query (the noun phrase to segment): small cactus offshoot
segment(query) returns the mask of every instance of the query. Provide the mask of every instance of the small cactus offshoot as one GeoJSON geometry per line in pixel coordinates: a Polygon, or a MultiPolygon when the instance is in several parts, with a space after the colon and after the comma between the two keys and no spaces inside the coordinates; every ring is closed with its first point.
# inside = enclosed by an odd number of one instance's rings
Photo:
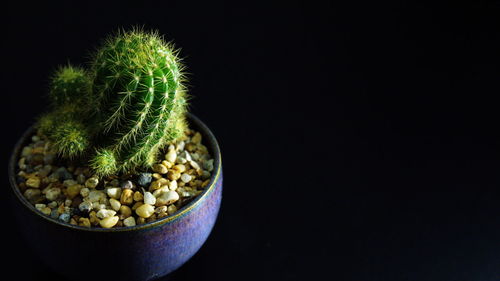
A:
{"type": "Polygon", "coordinates": [[[40,118],[38,124],[38,129],[52,140],[61,157],[70,158],[86,155],[90,165],[98,175],[104,176],[119,172],[125,172],[153,165],[159,152],[167,143],[183,136],[186,126],[185,115],[187,103],[186,91],[183,83],[185,79],[177,52],[170,43],[166,43],[157,32],[145,32],[138,29],[130,31],[121,31],[107,39],[95,54],[88,71],[81,68],[67,66],[59,69],[52,80],[50,94],[54,109],[40,118]]]}

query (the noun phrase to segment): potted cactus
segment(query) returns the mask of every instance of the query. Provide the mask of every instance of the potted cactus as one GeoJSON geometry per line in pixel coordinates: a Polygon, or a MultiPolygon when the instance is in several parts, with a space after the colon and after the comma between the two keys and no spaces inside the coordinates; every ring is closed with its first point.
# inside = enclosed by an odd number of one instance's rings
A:
{"type": "Polygon", "coordinates": [[[186,112],[187,98],[183,68],[176,50],[156,32],[145,32],[139,28],[128,31],[120,31],[107,39],[95,53],[87,69],[68,65],[59,68],[52,77],[49,92],[51,107],[21,139],[16,146],[9,165],[9,175],[16,204],[22,233],[26,235],[41,258],[56,271],[72,278],[96,278],[96,276],[83,274],[79,268],[90,262],[87,258],[98,251],[111,265],[121,267],[120,273],[103,271],[98,277],[137,280],[146,280],[167,274],[184,263],[201,247],[214,225],[221,199],[222,175],[219,147],[213,134],[198,118],[186,112]],[[127,255],[135,261],[133,266],[123,268],[119,258],[127,255]],[[69,247],[77,253],[76,261],[65,259],[63,254],[69,247]],[[37,238],[33,239],[29,233],[37,229],[37,238]]]}

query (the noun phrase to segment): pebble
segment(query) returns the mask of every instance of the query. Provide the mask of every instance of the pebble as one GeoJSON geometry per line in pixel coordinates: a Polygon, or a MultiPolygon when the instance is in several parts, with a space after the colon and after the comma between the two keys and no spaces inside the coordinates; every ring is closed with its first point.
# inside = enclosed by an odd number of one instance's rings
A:
{"type": "Polygon", "coordinates": [[[60,167],[55,171],[59,176],[60,179],[65,180],[69,180],[73,178],[72,174],[64,167],[60,167]]]}
{"type": "Polygon", "coordinates": [[[76,196],[80,194],[80,192],[83,187],[82,185],[78,184],[74,184],[70,186],[69,186],[66,191],[67,191],[67,197],[71,199],[75,198],[76,196]]]}
{"type": "Polygon", "coordinates": [[[59,214],[57,209],[53,209],[55,210],[51,210],[50,217],[56,219],[59,217],[59,214]]]}
{"type": "Polygon", "coordinates": [[[152,169],[153,171],[158,173],[161,174],[166,174],[168,171],[167,167],[162,164],[154,164],[152,167],[152,169]]]}
{"type": "Polygon", "coordinates": [[[42,210],[41,209],[46,207],[46,205],[44,204],[35,204],[35,208],[38,210],[42,210]]]}
{"type": "Polygon", "coordinates": [[[52,166],[50,165],[46,165],[39,171],[38,172],[38,176],[42,178],[48,177],[46,176],[49,175],[52,170],[52,166]]]}
{"type": "Polygon", "coordinates": [[[135,211],[137,208],[144,204],[141,200],[140,202],[137,202],[132,206],[131,210],[135,211]]]}
{"type": "Polygon", "coordinates": [[[156,199],[151,192],[145,192],[144,195],[144,202],[145,204],[154,205],[156,203],[156,199]]]}
{"type": "Polygon", "coordinates": [[[39,177],[35,176],[28,178],[26,182],[26,186],[34,188],[39,188],[40,186],[40,182],[41,182],[39,177]]]}
{"type": "Polygon", "coordinates": [[[108,196],[115,199],[119,199],[122,193],[122,189],[118,187],[109,187],[111,188],[107,188],[106,192],[108,196]]]}
{"type": "Polygon", "coordinates": [[[130,189],[126,189],[122,191],[120,199],[120,203],[123,204],[132,204],[133,202],[133,191],[130,189]]]}
{"type": "Polygon", "coordinates": [[[59,216],[59,220],[63,221],[67,223],[69,222],[71,217],[70,216],[69,214],[65,213],[64,213],[59,216]]]}
{"type": "Polygon", "coordinates": [[[87,179],[85,183],[85,186],[88,188],[94,188],[98,185],[99,181],[98,178],[94,177],[90,177],[92,178],[87,179]]]}
{"type": "Polygon", "coordinates": [[[209,159],[211,160],[207,160],[204,164],[203,166],[205,167],[203,168],[210,172],[212,172],[214,168],[213,166],[214,164],[214,159],[209,159]]]}
{"type": "Polygon", "coordinates": [[[180,141],[177,145],[176,150],[177,152],[182,151],[183,151],[185,147],[185,143],[184,141],[180,141]]]}
{"type": "Polygon", "coordinates": [[[72,200],[70,199],[66,199],[64,203],[64,206],[70,207],[72,203],[72,200]]]}
{"type": "Polygon", "coordinates": [[[169,181],[168,180],[164,178],[160,178],[160,179],[153,181],[150,186],[150,190],[152,191],[160,189],[165,185],[167,185],[169,181]]]}
{"type": "Polygon", "coordinates": [[[171,163],[175,163],[177,157],[177,153],[176,153],[175,149],[169,149],[169,150],[165,156],[165,160],[166,160],[171,163]]]}
{"type": "Polygon", "coordinates": [[[177,208],[176,206],[172,204],[173,205],[169,205],[167,209],[169,215],[171,215],[175,213],[176,211],[177,213],[177,208]]]}
{"type": "Polygon", "coordinates": [[[174,170],[170,170],[167,174],[167,178],[170,180],[175,180],[179,179],[181,175],[178,171],[174,170]]]}
{"type": "Polygon", "coordinates": [[[128,227],[133,226],[137,225],[136,224],[135,218],[130,216],[123,220],[123,224],[128,227]]]}
{"type": "Polygon", "coordinates": [[[90,189],[86,187],[82,188],[80,191],[80,195],[83,197],[87,197],[89,195],[90,191],[90,189]]]}
{"type": "Polygon", "coordinates": [[[163,160],[161,163],[166,167],[169,169],[173,166],[173,163],[170,162],[166,160],[163,160]]]}
{"type": "Polygon", "coordinates": [[[82,217],[78,219],[78,222],[80,226],[88,227],[92,227],[91,226],[89,218],[82,217]]]}
{"type": "Polygon", "coordinates": [[[21,154],[22,157],[26,157],[31,155],[32,153],[32,149],[33,151],[32,147],[28,146],[25,146],[22,151],[21,154]]]}
{"type": "Polygon", "coordinates": [[[153,214],[155,209],[154,208],[152,205],[147,204],[143,204],[135,210],[136,214],[141,217],[144,218],[148,218],[153,214]]]}
{"type": "Polygon", "coordinates": [[[83,212],[87,212],[87,213],[91,211],[93,207],[92,204],[93,203],[88,201],[84,201],[78,205],[78,209],[83,212]]]}
{"type": "Polygon", "coordinates": [[[168,209],[167,206],[159,206],[161,207],[157,207],[155,210],[155,214],[156,213],[158,214],[167,212],[168,209]]]}
{"type": "Polygon", "coordinates": [[[100,226],[104,228],[111,228],[116,225],[119,220],[119,217],[117,216],[110,216],[112,217],[107,217],[99,221],[100,226]]]}
{"type": "Polygon", "coordinates": [[[122,205],[119,210],[120,213],[122,218],[126,218],[132,215],[132,210],[130,209],[131,208],[125,205],[122,205]]]}
{"type": "Polygon", "coordinates": [[[53,202],[50,202],[47,206],[51,208],[53,208],[57,207],[57,202],[55,201],[51,201],[53,202]]]}
{"type": "Polygon", "coordinates": [[[52,201],[56,200],[61,193],[61,189],[56,187],[52,188],[49,188],[46,193],[45,195],[48,200],[52,201]]]}
{"type": "Polygon", "coordinates": [[[113,198],[109,199],[109,201],[110,205],[114,211],[119,211],[121,207],[121,203],[117,200],[113,198]]]}
{"type": "Polygon", "coordinates": [[[132,189],[133,187],[133,183],[129,180],[123,182],[122,183],[120,186],[122,189],[132,189]]]}
{"type": "Polygon", "coordinates": [[[44,155],[43,160],[44,164],[50,165],[53,164],[54,161],[56,156],[54,153],[48,153],[44,155]]]}
{"type": "Polygon", "coordinates": [[[105,218],[114,216],[116,213],[117,212],[113,210],[103,209],[105,208],[101,209],[96,213],[96,214],[98,218],[103,219],[105,218]]]}
{"type": "Polygon", "coordinates": [[[140,202],[138,201],[143,201],[144,197],[143,194],[138,191],[136,191],[135,193],[134,191],[133,197],[134,201],[140,202]]]}
{"type": "Polygon", "coordinates": [[[86,180],[85,175],[82,173],[78,175],[77,178],[77,182],[80,184],[84,184],[86,180]]]}
{"type": "Polygon", "coordinates": [[[191,142],[195,144],[200,144],[202,139],[202,137],[200,133],[198,132],[196,132],[194,136],[191,138],[191,142]]]}
{"type": "Polygon", "coordinates": [[[140,186],[146,187],[147,186],[151,183],[152,179],[152,174],[150,173],[140,173],[138,177],[137,182],[140,186]]]}
{"type": "Polygon", "coordinates": [[[181,180],[185,183],[187,183],[191,181],[192,177],[192,176],[186,173],[183,173],[181,176],[181,180]]]}
{"type": "Polygon", "coordinates": [[[173,181],[170,181],[169,185],[169,189],[173,191],[175,191],[178,187],[177,181],[175,180],[171,180],[173,181]]]}
{"type": "Polygon", "coordinates": [[[87,197],[90,202],[98,202],[102,199],[106,200],[106,194],[103,192],[99,190],[92,190],[91,192],[90,190],[88,197],[87,197]]]}
{"type": "Polygon", "coordinates": [[[172,190],[160,194],[160,195],[156,200],[156,206],[168,205],[173,203],[179,200],[179,194],[175,191],[170,191],[172,190]]]}
{"type": "Polygon", "coordinates": [[[182,164],[178,164],[174,166],[171,168],[179,172],[180,173],[182,173],[186,171],[186,166],[182,164]]]}
{"type": "Polygon", "coordinates": [[[48,216],[50,215],[52,210],[48,207],[45,207],[40,210],[43,214],[44,214],[48,216]]]}
{"type": "Polygon", "coordinates": [[[71,180],[66,180],[63,182],[63,186],[68,187],[72,185],[78,184],[77,181],[70,179],[71,180]]]}

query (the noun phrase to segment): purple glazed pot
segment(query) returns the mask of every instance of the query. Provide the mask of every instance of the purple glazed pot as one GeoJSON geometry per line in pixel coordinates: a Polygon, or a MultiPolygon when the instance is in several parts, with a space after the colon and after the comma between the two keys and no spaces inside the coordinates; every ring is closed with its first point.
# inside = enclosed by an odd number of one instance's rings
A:
{"type": "Polygon", "coordinates": [[[188,120],[192,128],[201,132],[205,144],[214,158],[214,169],[209,185],[201,194],[175,214],[153,222],[132,227],[124,227],[107,229],[76,226],[53,219],[40,213],[22,195],[15,181],[16,167],[21,149],[28,141],[33,132],[33,127],[26,131],[15,147],[9,163],[8,172],[13,194],[14,213],[21,233],[43,262],[55,271],[71,279],[82,280],[151,280],[165,275],[175,270],[191,258],[201,247],[209,235],[217,218],[222,196],[222,174],[221,155],[216,139],[207,126],[192,114],[188,114],[188,120]],[[106,270],[99,265],[98,260],[103,261],[110,270],[106,270]]]}

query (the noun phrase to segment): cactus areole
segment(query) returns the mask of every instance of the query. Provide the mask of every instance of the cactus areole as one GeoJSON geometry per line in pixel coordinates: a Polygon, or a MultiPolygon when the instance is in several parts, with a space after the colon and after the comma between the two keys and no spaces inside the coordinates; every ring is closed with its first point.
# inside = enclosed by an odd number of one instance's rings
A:
{"type": "Polygon", "coordinates": [[[139,29],[128,31],[121,31],[107,39],[95,53],[88,69],[79,68],[68,65],[57,70],[52,78],[49,94],[52,106],[51,111],[40,117],[37,124],[38,129],[52,141],[61,157],[66,159],[77,158],[85,159],[98,176],[104,176],[120,172],[127,172],[149,167],[155,162],[160,151],[166,144],[183,136],[186,125],[185,118],[187,99],[184,83],[185,79],[177,51],[156,32],[145,32],[139,29]]]}

